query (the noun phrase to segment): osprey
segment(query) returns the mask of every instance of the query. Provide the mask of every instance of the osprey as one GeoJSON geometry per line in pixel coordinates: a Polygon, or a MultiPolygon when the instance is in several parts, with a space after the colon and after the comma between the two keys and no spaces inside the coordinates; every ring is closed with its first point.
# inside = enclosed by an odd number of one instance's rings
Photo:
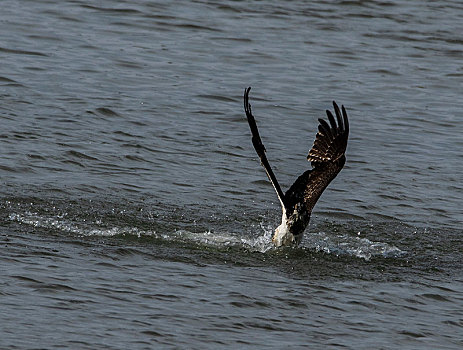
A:
{"type": "Polygon", "coordinates": [[[319,118],[318,132],[313,145],[306,159],[311,162],[312,168],[301,174],[287,192],[283,193],[279,184],[270,166],[265,153],[266,149],[262,143],[249,101],[249,94],[251,86],[244,91],[244,107],[246,115],[252,134],[252,142],[257,154],[266,173],[276,192],[282,207],[282,224],[276,228],[272,240],[275,246],[297,245],[302,241],[303,233],[309,222],[312,211],[317,201],[325,189],[341,170],[346,162],[345,153],[348,139],[349,129],[348,117],[343,105],[340,110],[337,104],[333,100],[333,105],[336,117],[328,110],[326,112],[329,122],[319,118]]]}

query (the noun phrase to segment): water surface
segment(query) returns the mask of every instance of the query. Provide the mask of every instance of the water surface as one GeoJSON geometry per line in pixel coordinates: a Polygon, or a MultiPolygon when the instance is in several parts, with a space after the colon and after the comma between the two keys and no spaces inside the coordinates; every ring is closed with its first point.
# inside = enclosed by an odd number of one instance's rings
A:
{"type": "Polygon", "coordinates": [[[0,347],[12,349],[59,348],[102,349],[195,348],[298,348],[459,349],[463,346],[462,200],[463,196],[462,107],[463,6],[457,1],[295,1],[280,3],[269,1],[101,1],[97,3],[84,0],[57,4],[46,0],[17,2],[4,0],[0,17],[0,119],[1,228],[0,347]],[[252,86],[251,102],[270,161],[284,190],[309,166],[305,159],[317,129],[317,121],[334,100],[347,107],[351,125],[346,166],[318,202],[300,249],[273,249],[269,239],[281,216],[277,199],[254,152],[242,106],[242,94],[246,86],[252,86]]]}

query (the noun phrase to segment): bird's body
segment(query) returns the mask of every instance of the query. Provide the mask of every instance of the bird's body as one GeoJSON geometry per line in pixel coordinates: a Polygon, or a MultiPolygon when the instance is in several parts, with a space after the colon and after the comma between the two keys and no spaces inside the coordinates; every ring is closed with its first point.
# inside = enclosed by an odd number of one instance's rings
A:
{"type": "Polygon", "coordinates": [[[301,174],[287,192],[283,193],[266,157],[265,152],[249,102],[249,87],[244,93],[244,105],[247,118],[252,134],[252,142],[270,181],[275,189],[282,207],[282,224],[276,228],[272,241],[276,246],[289,245],[298,245],[302,239],[303,233],[309,222],[313,208],[324,190],[337,175],[343,167],[346,161],[345,153],[349,131],[347,114],[343,105],[341,109],[333,101],[336,117],[336,121],[331,111],[326,111],[330,124],[319,118],[320,123],[314,144],[306,159],[311,162],[312,168],[301,174]]]}

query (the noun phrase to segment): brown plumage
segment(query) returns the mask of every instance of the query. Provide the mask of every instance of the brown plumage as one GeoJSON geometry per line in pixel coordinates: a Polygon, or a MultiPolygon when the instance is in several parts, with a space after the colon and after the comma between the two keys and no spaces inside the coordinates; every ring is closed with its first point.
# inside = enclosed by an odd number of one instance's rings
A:
{"type": "Polygon", "coordinates": [[[333,101],[336,119],[330,111],[326,111],[328,117],[329,125],[324,119],[319,119],[318,131],[313,145],[306,159],[311,162],[312,168],[303,173],[294,183],[284,195],[266,157],[265,148],[262,143],[249,101],[250,87],[245,90],[244,97],[244,108],[252,134],[252,142],[270,181],[275,189],[282,207],[282,224],[276,229],[272,240],[276,246],[296,244],[300,243],[304,231],[309,222],[311,213],[317,201],[325,189],[341,170],[346,162],[345,154],[349,131],[349,124],[347,114],[343,105],[340,110],[337,104],[333,101]]]}

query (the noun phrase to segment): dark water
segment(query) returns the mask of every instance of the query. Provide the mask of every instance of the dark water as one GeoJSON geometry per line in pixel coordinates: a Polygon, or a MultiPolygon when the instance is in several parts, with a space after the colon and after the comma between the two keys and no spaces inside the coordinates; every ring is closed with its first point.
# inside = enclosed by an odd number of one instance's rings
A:
{"type": "Polygon", "coordinates": [[[0,191],[0,349],[47,349],[256,348],[459,349],[463,347],[463,106],[463,5],[458,1],[195,1],[85,1],[59,2],[41,1],[2,1],[0,13],[0,171],[2,185],[0,191]],[[254,153],[242,106],[242,92],[250,84],[254,111],[275,172],[285,189],[310,165],[304,160],[316,134],[317,120],[334,99],[348,107],[351,128],[346,167],[319,200],[300,249],[275,249],[268,242],[281,216],[278,201],[254,153]]]}

